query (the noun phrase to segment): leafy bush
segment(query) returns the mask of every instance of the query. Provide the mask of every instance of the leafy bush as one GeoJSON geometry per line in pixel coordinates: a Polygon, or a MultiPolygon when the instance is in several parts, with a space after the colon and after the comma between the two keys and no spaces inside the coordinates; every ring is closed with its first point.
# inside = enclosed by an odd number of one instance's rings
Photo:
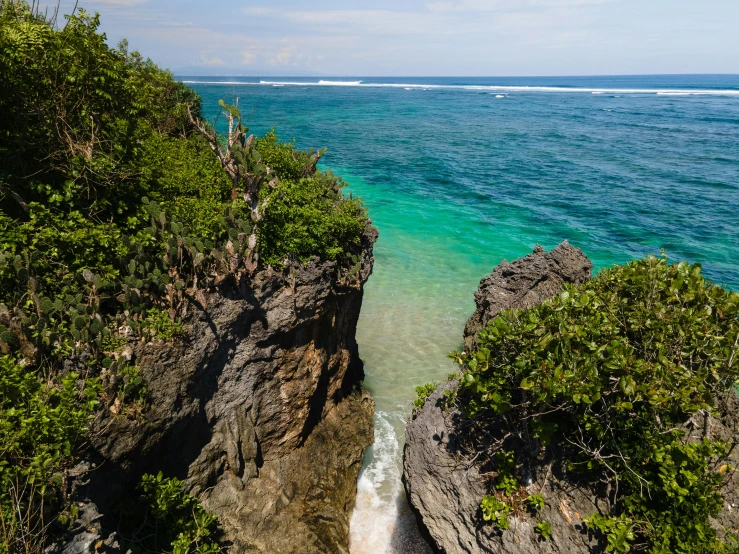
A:
{"type": "MultiPolygon", "coordinates": [[[[52,515],[52,477],[79,454],[77,438],[84,436],[94,394],[102,388],[93,380],[83,387],[74,374],[65,374],[64,361],[85,360],[86,376],[105,375],[106,398],[120,400],[141,412],[149,393],[138,367],[126,364],[114,354],[131,339],[176,340],[187,331],[179,318],[188,302],[197,302],[207,309],[207,291],[251,278],[259,263],[280,266],[287,260],[340,259],[337,279],[356,275],[360,238],[369,222],[359,201],[342,197],[340,180],[315,168],[322,152],[302,152],[278,140],[274,131],[255,141],[238,122],[236,140],[225,149],[230,162],[223,162],[223,141],[208,124],[200,120],[200,96],[138,53],[129,51],[126,41],[111,49],[98,29],[99,18],[80,10],[60,26],[25,2],[0,2],[0,316],[0,352],[26,364],[3,362],[14,369],[0,378],[24,387],[13,393],[10,385],[1,384],[0,434],[19,443],[0,450],[0,484],[11,496],[0,496],[6,550],[17,537],[41,524],[40,514],[52,515]],[[10,500],[34,517],[18,521],[10,500]],[[84,403],[71,406],[73,395],[84,403]]],[[[239,109],[221,102],[222,109],[233,118],[239,109]]]]}
{"type": "Polygon", "coordinates": [[[414,409],[419,410],[423,407],[425,403],[427,398],[435,391],[438,386],[438,383],[427,383],[421,386],[417,386],[415,390],[417,397],[414,403],[414,409]]]}
{"type": "Polygon", "coordinates": [[[540,510],[544,508],[546,503],[544,498],[542,494],[534,494],[527,497],[524,501],[528,509],[535,512],[540,510]]]}
{"type": "Polygon", "coordinates": [[[61,482],[51,478],[71,464],[77,443],[84,438],[91,416],[96,406],[99,387],[95,379],[81,379],[79,375],[72,373],[50,381],[37,373],[34,369],[21,364],[13,356],[0,356],[0,460],[0,552],[34,552],[42,550],[46,527],[53,524],[65,504],[61,482]]]}
{"type": "Polygon", "coordinates": [[[121,506],[123,525],[121,532],[125,545],[136,553],[145,552],[170,552],[174,554],[213,554],[221,551],[215,539],[217,522],[215,516],[206,512],[197,499],[183,491],[183,482],[175,478],[164,478],[160,471],[157,475],[147,474],[143,476],[135,498],[130,499],[121,506]]]}
{"type": "Polygon", "coordinates": [[[148,398],[148,387],[145,380],[141,377],[140,367],[129,365],[125,365],[117,372],[121,378],[118,387],[122,402],[134,402],[140,404],[145,404],[148,398]]]}
{"type": "Polygon", "coordinates": [[[274,190],[268,192],[268,208],[265,213],[259,238],[259,246],[263,263],[279,267],[284,265],[286,259],[295,259],[304,262],[315,256],[324,259],[333,260],[349,251],[348,246],[357,246],[367,226],[366,212],[359,200],[344,197],[341,192],[344,183],[329,173],[316,172],[312,175],[295,180],[289,179],[281,180],[274,190]]]}
{"type": "MultiPolygon", "coordinates": [[[[669,266],[664,259],[651,257],[601,272],[594,280],[578,286],[568,286],[560,296],[528,310],[504,312],[478,334],[479,351],[468,355],[456,354],[464,369],[457,395],[459,405],[488,442],[490,463],[505,470],[513,466],[506,453],[514,452],[518,463],[543,451],[551,456],[552,447],[563,453],[567,470],[595,489],[608,492],[612,513],[588,519],[590,527],[600,533],[610,550],[643,549],[653,553],[727,552],[730,547],[712,528],[708,519],[718,514],[723,504],[720,488],[729,473],[719,470],[719,460],[727,454],[728,444],[706,438],[696,442],[686,442],[680,426],[701,409],[714,414],[717,395],[731,391],[739,377],[739,296],[703,279],[700,266],[683,263],[669,266]],[[499,434],[502,427],[512,432],[507,438],[499,434]]],[[[504,482],[507,491],[514,485],[504,482]]]]}
{"type": "Polygon", "coordinates": [[[508,517],[513,510],[510,505],[494,496],[484,496],[480,506],[484,521],[492,523],[497,529],[506,530],[511,526],[508,517]]]}
{"type": "Polygon", "coordinates": [[[172,320],[168,314],[161,310],[153,308],[147,311],[147,316],[143,324],[151,336],[161,340],[168,341],[178,336],[182,336],[185,332],[185,328],[179,320],[172,320]]]}
{"type": "Polygon", "coordinates": [[[553,532],[551,523],[547,521],[541,521],[535,526],[534,530],[543,540],[547,540],[551,538],[553,532]]]}

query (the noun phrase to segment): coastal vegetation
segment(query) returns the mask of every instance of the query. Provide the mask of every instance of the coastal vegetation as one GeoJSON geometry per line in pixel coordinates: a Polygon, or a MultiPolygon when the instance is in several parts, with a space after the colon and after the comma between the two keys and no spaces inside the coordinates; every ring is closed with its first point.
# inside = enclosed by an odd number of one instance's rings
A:
{"type": "MultiPolygon", "coordinates": [[[[342,196],[342,180],[316,167],[323,152],[302,152],[271,132],[260,138],[249,135],[236,105],[220,104],[229,124],[228,135],[222,136],[201,117],[199,95],[123,43],[112,49],[98,30],[99,17],[80,11],[61,20],[41,14],[26,2],[1,1],[0,6],[0,198],[0,534],[0,552],[39,552],[75,520],[75,508],[68,497],[65,473],[82,458],[92,415],[111,404],[122,417],[138,417],[147,401],[147,387],[138,369],[120,353],[130,341],[179,340],[188,332],[180,319],[184,306],[195,302],[207,308],[207,293],[221,287],[234,287],[247,281],[259,267],[271,266],[277,271],[317,258],[337,261],[337,279],[350,284],[356,269],[361,238],[369,223],[360,201],[342,196]]],[[[145,476],[139,492],[162,525],[151,529],[157,549],[181,553],[214,551],[211,533],[215,524],[181,489],[181,482],[145,476]]]]}
{"type": "MultiPolygon", "coordinates": [[[[727,459],[732,443],[711,435],[710,424],[724,395],[732,395],[739,378],[739,295],[705,280],[698,265],[669,264],[665,258],[649,257],[599,272],[595,278],[580,285],[567,285],[561,294],[527,310],[507,310],[491,320],[479,334],[474,352],[452,354],[462,366],[458,389],[449,398],[467,418],[469,447],[492,477],[490,493],[480,500],[481,518],[505,534],[512,513],[530,512],[535,521],[548,498],[528,491],[534,466],[553,470],[604,498],[606,508],[584,520],[588,530],[597,537],[607,552],[696,553],[739,552],[735,531],[710,524],[725,505],[721,490],[736,470],[727,459]],[[700,415],[708,423],[691,436],[691,421],[700,415]]],[[[534,530],[542,540],[556,539],[550,523],[541,519],[534,530]]]]}

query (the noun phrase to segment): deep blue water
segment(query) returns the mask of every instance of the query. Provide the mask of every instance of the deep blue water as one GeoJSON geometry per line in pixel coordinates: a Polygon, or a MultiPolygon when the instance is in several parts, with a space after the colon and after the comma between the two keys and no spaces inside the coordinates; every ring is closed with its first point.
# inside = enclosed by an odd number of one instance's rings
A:
{"type": "MultiPolygon", "coordinates": [[[[737,232],[739,193],[739,76],[659,76],[643,77],[341,79],[345,82],[361,80],[361,86],[262,85],[196,84],[211,118],[215,113],[218,98],[239,97],[243,112],[254,112],[249,124],[258,134],[274,126],[285,140],[296,136],[299,146],[329,147],[323,164],[358,180],[372,212],[381,209],[372,201],[387,202],[409,199],[447,204],[450,213],[473,219],[487,233],[506,233],[508,224],[520,228],[512,239],[512,252],[520,253],[537,240],[546,246],[565,238],[585,249],[599,267],[665,249],[671,258],[700,262],[713,280],[734,287],[739,286],[739,241],[737,232]],[[519,86],[606,90],[602,95],[588,92],[513,92],[497,89],[375,87],[374,83],[437,86],[519,86]],[[713,94],[675,95],[674,91],[717,91],[713,94]],[[643,89],[662,93],[613,92],[643,89]]],[[[199,81],[260,82],[258,78],[205,78],[199,81]]],[[[317,83],[317,79],[268,79],[272,82],[317,83]]],[[[483,236],[477,256],[485,257],[483,236]]]]}
{"type": "Polygon", "coordinates": [[[235,78],[187,78],[203,97],[205,116],[214,119],[220,97],[231,103],[238,96],[242,113],[252,114],[248,124],[256,134],[274,127],[283,139],[295,138],[300,147],[329,147],[322,165],[345,177],[351,193],[363,197],[380,232],[374,272],[367,285],[357,337],[367,376],[365,383],[376,398],[375,444],[366,455],[352,525],[352,554],[426,553],[403,499],[399,465],[404,425],[418,384],[442,379],[453,369],[444,354],[460,345],[464,323],[474,309],[473,294],[480,279],[502,260],[528,254],[537,242],[549,249],[565,239],[584,250],[598,269],[665,250],[670,259],[702,263],[705,274],[719,284],[739,288],[739,76],[657,76],[649,77],[326,79],[323,85],[316,79],[235,78]]]}

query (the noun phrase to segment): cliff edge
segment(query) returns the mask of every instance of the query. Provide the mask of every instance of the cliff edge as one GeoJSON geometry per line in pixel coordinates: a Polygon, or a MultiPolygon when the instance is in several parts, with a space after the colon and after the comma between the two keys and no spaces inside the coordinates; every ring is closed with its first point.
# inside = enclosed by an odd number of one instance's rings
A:
{"type": "MultiPolygon", "coordinates": [[[[460,413],[454,410],[448,412],[443,409],[444,391],[456,388],[457,381],[449,381],[428,397],[423,407],[407,425],[403,464],[403,478],[409,503],[417,515],[420,527],[426,532],[436,550],[448,554],[491,552],[511,553],[568,552],[578,545],[587,544],[587,535],[577,534],[573,541],[558,541],[556,547],[546,550],[533,538],[527,544],[519,539],[519,533],[504,535],[482,522],[479,512],[480,501],[488,489],[487,481],[480,468],[466,456],[462,445],[460,428],[464,423],[460,413]]],[[[560,292],[565,283],[579,283],[591,278],[592,262],[578,249],[564,242],[548,253],[538,245],[533,253],[512,262],[502,261],[490,275],[482,279],[475,295],[477,309],[467,322],[465,329],[465,349],[474,348],[476,335],[488,321],[505,309],[527,308],[560,292]]],[[[563,497],[564,514],[569,514],[582,499],[578,497],[567,500],[563,497]]],[[[521,518],[511,526],[527,527],[528,533],[520,533],[520,537],[532,537],[532,524],[521,518]]]]}
{"type": "Polygon", "coordinates": [[[377,235],[373,228],[364,235],[360,270],[351,279],[337,283],[335,262],[313,262],[278,272],[266,267],[238,286],[191,301],[184,321],[188,338],[169,342],[130,343],[122,352],[139,368],[150,392],[146,409],[137,411],[111,403],[96,419],[92,434],[93,463],[97,468],[85,476],[90,480],[82,492],[102,514],[114,514],[116,501],[143,473],[164,470],[166,475],[184,479],[189,492],[199,497],[204,508],[217,516],[230,551],[254,553],[348,553],[349,516],[356,496],[356,483],[364,452],[373,443],[373,398],[361,388],[363,371],[354,337],[365,285],[373,266],[372,247],[377,235]]]}

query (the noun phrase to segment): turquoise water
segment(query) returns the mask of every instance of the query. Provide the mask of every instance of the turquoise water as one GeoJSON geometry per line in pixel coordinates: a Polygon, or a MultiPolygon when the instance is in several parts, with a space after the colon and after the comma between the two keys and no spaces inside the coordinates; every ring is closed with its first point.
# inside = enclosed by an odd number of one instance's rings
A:
{"type": "Polygon", "coordinates": [[[445,353],[459,346],[465,321],[474,309],[473,294],[479,282],[500,261],[525,255],[538,243],[549,249],[565,239],[584,250],[598,269],[664,249],[670,258],[702,263],[707,276],[719,283],[739,289],[739,76],[488,79],[366,79],[341,86],[304,79],[282,79],[283,87],[244,78],[201,78],[194,86],[203,96],[206,116],[215,116],[218,99],[239,95],[243,113],[255,109],[249,125],[258,134],[274,126],[284,140],[296,136],[299,147],[329,147],[322,164],[346,178],[349,193],[363,197],[380,232],[374,272],[368,283],[358,333],[360,353],[365,363],[366,385],[377,398],[376,443],[366,456],[352,527],[352,554],[427,552],[417,538],[403,498],[400,471],[404,423],[413,403],[415,385],[444,378],[453,368],[445,353]]]}

